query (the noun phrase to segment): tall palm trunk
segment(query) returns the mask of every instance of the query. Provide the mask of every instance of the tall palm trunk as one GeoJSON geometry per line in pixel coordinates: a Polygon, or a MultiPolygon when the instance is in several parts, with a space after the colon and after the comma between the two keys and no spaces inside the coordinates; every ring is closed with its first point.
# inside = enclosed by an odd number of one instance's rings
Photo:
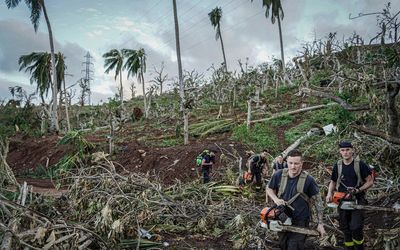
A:
{"type": "Polygon", "coordinates": [[[120,97],[121,105],[123,104],[123,92],[122,77],[122,69],[121,69],[119,74],[120,78],[120,94],[119,92],[120,97]]]}
{"type": "Polygon", "coordinates": [[[145,118],[148,118],[148,110],[146,96],[145,88],[144,75],[142,67],[140,70],[140,80],[142,83],[142,87],[144,103],[145,118]]]}
{"type": "Polygon", "coordinates": [[[286,75],[285,62],[284,57],[283,40],[282,33],[281,22],[279,14],[279,12],[277,16],[279,32],[280,44],[281,54],[282,70],[284,80],[285,82],[287,77],[286,75]]]}
{"type": "Polygon", "coordinates": [[[222,51],[223,55],[225,70],[226,73],[227,71],[227,63],[225,53],[224,46],[222,38],[221,29],[220,30],[220,25],[218,22],[218,28],[219,36],[221,44],[222,51]]]}
{"type": "Polygon", "coordinates": [[[174,17],[175,29],[176,47],[178,66],[179,81],[180,91],[180,99],[181,97],[180,109],[183,114],[184,128],[184,145],[188,144],[188,134],[189,136],[188,127],[188,115],[186,110],[184,106],[185,102],[185,98],[183,80],[182,66],[181,59],[180,48],[179,33],[179,29],[177,11],[176,0],[173,0],[173,7],[174,17]]]}
{"type": "Polygon", "coordinates": [[[51,121],[50,130],[53,131],[59,131],[58,117],[57,110],[57,102],[58,88],[58,84],[57,73],[55,63],[55,56],[53,38],[52,30],[46,8],[43,0],[42,3],[42,7],[46,22],[48,28],[50,45],[51,53],[51,60],[53,84],[53,90],[52,97],[53,101],[51,113],[51,121]]]}
{"type": "Polygon", "coordinates": [[[67,127],[67,132],[70,132],[71,129],[70,124],[69,113],[68,108],[69,104],[66,90],[65,79],[63,82],[64,98],[64,102],[66,115],[67,127]]]}

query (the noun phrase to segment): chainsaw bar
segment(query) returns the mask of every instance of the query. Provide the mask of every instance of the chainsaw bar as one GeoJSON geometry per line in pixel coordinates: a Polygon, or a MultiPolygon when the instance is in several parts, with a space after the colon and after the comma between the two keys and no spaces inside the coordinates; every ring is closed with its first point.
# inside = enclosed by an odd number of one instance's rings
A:
{"type": "Polygon", "coordinates": [[[304,227],[299,227],[288,225],[283,225],[279,223],[276,221],[271,221],[270,224],[270,228],[267,224],[263,222],[261,222],[261,227],[265,228],[272,231],[279,232],[291,232],[309,235],[314,236],[318,236],[320,235],[318,231],[312,229],[302,228],[304,227]]]}
{"type": "Polygon", "coordinates": [[[400,211],[400,210],[395,208],[379,207],[375,206],[363,205],[354,204],[348,203],[350,204],[343,204],[341,205],[341,209],[348,210],[353,210],[357,209],[364,210],[379,211],[394,212],[399,213],[400,211]]]}

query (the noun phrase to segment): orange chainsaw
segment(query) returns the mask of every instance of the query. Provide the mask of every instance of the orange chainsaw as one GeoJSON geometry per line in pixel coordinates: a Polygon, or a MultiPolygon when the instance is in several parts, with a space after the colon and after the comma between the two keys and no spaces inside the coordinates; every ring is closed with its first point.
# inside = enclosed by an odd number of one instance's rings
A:
{"type": "Polygon", "coordinates": [[[293,232],[315,236],[319,236],[318,231],[310,229],[300,227],[292,226],[291,218],[287,214],[287,207],[274,205],[273,207],[267,207],[263,208],[260,214],[261,222],[261,227],[265,228],[272,231],[279,232],[293,232]]]}
{"type": "Polygon", "coordinates": [[[365,205],[357,204],[357,200],[351,200],[351,194],[342,192],[334,192],[332,199],[332,202],[327,204],[327,206],[331,208],[335,208],[339,207],[344,210],[354,210],[358,209],[363,210],[381,211],[390,212],[394,212],[399,213],[400,211],[400,204],[396,202],[391,208],[374,206],[365,205]]]}

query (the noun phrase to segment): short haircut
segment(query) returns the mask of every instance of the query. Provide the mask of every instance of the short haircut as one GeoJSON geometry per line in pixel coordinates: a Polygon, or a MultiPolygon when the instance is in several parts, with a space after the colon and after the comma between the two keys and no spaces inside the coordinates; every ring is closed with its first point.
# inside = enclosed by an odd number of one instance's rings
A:
{"type": "Polygon", "coordinates": [[[293,149],[295,150],[290,150],[292,151],[288,152],[287,157],[301,157],[302,159],[302,154],[299,150],[293,149]]]}

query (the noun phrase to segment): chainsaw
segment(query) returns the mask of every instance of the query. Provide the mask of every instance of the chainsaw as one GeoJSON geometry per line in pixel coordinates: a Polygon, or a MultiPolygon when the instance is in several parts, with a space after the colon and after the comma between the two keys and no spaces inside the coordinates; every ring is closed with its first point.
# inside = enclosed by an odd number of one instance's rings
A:
{"type": "Polygon", "coordinates": [[[315,236],[319,236],[318,231],[310,229],[294,226],[292,224],[291,218],[287,214],[287,212],[289,207],[285,206],[279,206],[275,205],[272,207],[266,207],[262,210],[260,214],[261,222],[261,227],[265,228],[272,231],[279,232],[293,232],[310,235],[315,236]]]}
{"type": "Polygon", "coordinates": [[[332,202],[327,204],[327,206],[331,208],[335,208],[339,207],[344,210],[368,210],[377,211],[394,212],[399,213],[400,211],[400,204],[396,202],[391,208],[375,206],[357,204],[357,201],[351,199],[351,194],[342,192],[334,192],[332,199],[332,202]]]}

